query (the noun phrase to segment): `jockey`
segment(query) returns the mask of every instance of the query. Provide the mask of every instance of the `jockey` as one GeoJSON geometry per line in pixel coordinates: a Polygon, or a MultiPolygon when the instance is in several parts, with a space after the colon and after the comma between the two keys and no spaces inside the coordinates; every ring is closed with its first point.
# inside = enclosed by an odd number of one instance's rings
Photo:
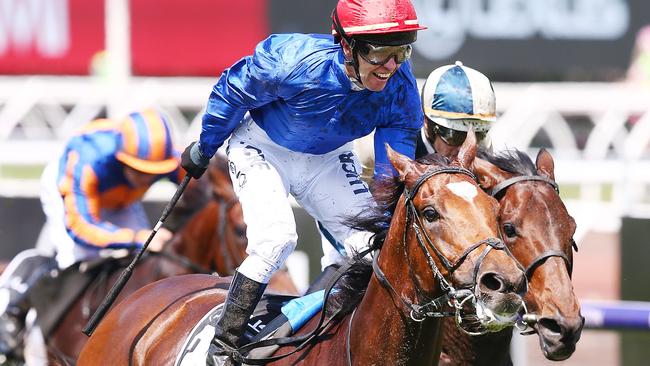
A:
{"type": "MultiPolygon", "coordinates": [[[[458,62],[453,65],[441,66],[430,73],[421,91],[422,107],[425,118],[423,126],[418,134],[415,157],[419,158],[426,155],[437,152],[449,157],[455,157],[464,141],[469,128],[473,126],[479,146],[491,149],[491,142],[487,134],[496,119],[495,96],[490,80],[483,74],[458,62]]],[[[321,288],[328,278],[345,259],[341,244],[324,229],[322,223],[316,222],[321,235],[321,243],[324,255],[321,260],[322,272],[307,292],[311,292],[321,288]]],[[[363,156],[362,161],[372,161],[373,157],[363,156]]],[[[366,150],[365,146],[357,147],[360,151],[366,150]]]]}
{"type": "MultiPolygon", "coordinates": [[[[15,351],[20,343],[19,335],[24,326],[24,318],[30,307],[28,297],[29,289],[45,274],[57,267],[63,269],[79,261],[98,257],[101,250],[126,248],[132,249],[141,247],[150,234],[149,223],[141,202],[142,197],[152,184],[163,177],[178,183],[184,174],[179,167],[179,157],[172,144],[170,128],[166,119],[162,114],[150,109],[128,115],[121,121],[102,119],[92,121],[68,141],[62,156],[48,165],[43,172],[41,180],[41,203],[46,216],[46,223],[36,249],[30,249],[20,253],[14,258],[0,278],[0,303],[6,306],[0,310],[0,353],[5,355],[15,351]],[[52,264],[51,256],[55,256],[56,262],[52,264]]],[[[154,250],[161,248],[163,242],[171,237],[171,233],[163,228],[149,245],[154,250]]]]}
{"type": "Polygon", "coordinates": [[[224,360],[214,354],[225,355],[237,346],[245,324],[260,298],[271,276],[295,248],[297,241],[296,225],[288,198],[289,194],[335,238],[345,245],[346,254],[351,256],[368,247],[369,234],[346,227],[340,220],[358,214],[372,199],[368,186],[359,178],[360,164],[352,149],[353,140],[374,131],[377,161],[375,175],[394,174],[386,155],[385,142],[406,156],[414,157],[416,136],[423,120],[417,87],[409,60],[418,30],[422,29],[410,0],[339,0],[332,16],[332,35],[276,34],[259,43],[253,55],[244,58],[225,70],[213,88],[207,106],[199,141],[189,145],[183,154],[181,165],[196,179],[203,173],[209,159],[229,136],[227,152],[233,184],[242,206],[247,227],[248,255],[234,275],[222,313],[216,325],[215,337],[208,356],[208,363],[221,364],[224,360]]]}
{"type": "Polygon", "coordinates": [[[491,142],[487,133],[496,120],[496,107],[494,90],[490,81],[485,75],[457,61],[454,65],[446,65],[433,70],[428,77],[421,91],[423,112],[425,116],[424,125],[419,134],[416,155],[418,157],[437,152],[450,157],[456,155],[465,138],[470,127],[473,127],[479,145],[491,149],[491,142]]]}

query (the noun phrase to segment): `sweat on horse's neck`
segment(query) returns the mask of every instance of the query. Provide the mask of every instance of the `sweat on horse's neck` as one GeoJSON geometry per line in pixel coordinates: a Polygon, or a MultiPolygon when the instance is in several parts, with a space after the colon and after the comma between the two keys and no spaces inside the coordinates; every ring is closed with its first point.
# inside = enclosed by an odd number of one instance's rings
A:
{"type": "MultiPolygon", "coordinates": [[[[380,283],[373,274],[365,295],[356,311],[352,324],[350,345],[354,363],[359,364],[423,365],[433,365],[438,356],[438,350],[432,346],[439,335],[440,321],[436,319],[427,319],[421,322],[417,322],[411,319],[409,312],[400,299],[380,283]]],[[[400,239],[400,243],[386,242],[378,259],[380,268],[391,268],[385,274],[398,293],[412,302],[418,302],[413,275],[408,267],[404,245],[400,239]]],[[[388,237],[402,238],[404,233],[396,233],[388,237]]],[[[438,292],[429,296],[438,296],[442,293],[438,287],[438,292]]],[[[399,223],[394,227],[405,227],[405,223],[399,223]]]]}
{"type": "Polygon", "coordinates": [[[437,350],[432,347],[438,336],[441,323],[439,319],[429,318],[421,322],[415,322],[409,315],[407,310],[399,299],[393,297],[389,291],[373,276],[364,298],[358,307],[352,323],[351,348],[354,363],[359,364],[422,365],[433,365],[438,356],[437,350]],[[367,345],[374,345],[377,347],[371,347],[367,345]]]}

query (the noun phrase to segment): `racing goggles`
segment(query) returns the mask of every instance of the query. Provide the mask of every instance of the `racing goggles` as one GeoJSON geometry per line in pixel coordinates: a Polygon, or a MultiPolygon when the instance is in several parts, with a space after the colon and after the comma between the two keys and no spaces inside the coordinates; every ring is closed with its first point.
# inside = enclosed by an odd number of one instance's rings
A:
{"type": "Polygon", "coordinates": [[[357,45],[358,54],[366,61],[371,64],[378,66],[386,64],[391,58],[394,58],[397,64],[402,64],[410,58],[412,53],[412,45],[410,44],[395,46],[379,46],[364,42],[358,42],[357,45]]]}
{"type": "MultiPolygon", "coordinates": [[[[463,131],[455,130],[433,123],[434,127],[434,133],[438,135],[444,142],[451,146],[458,146],[462,145],[465,140],[467,136],[467,131],[463,131]]],[[[475,131],[476,140],[477,144],[486,138],[488,132],[479,132],[475,131]]]]}

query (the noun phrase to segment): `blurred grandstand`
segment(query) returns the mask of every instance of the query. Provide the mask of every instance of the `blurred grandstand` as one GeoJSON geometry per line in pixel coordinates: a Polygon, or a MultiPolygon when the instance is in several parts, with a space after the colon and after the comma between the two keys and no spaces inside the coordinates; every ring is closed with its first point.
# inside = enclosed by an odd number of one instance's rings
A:
{"type": "MultiPolygon", "coordinates": [[[[581,298],[650,300],[647,282],[650,269],[633,267],[625,258],[650,259],[646,237],[636,234],[650,223],[650,83],[624,81],[637,31],[649,20],[650,4],[644,0],[502,1],[453,1],[413,0],[430,30],[419,39],[413,63],[420,78],[437,66],[459,60],[493,77],[500,120],[491,132],[495,148],[517,148],[535,154],[539,148],[549,148],[556,162],[555,176],[570,212],[578,222],[575,284],[581,298]],[[642,220],[634,233],[621,233],[627,220],[642,220]]],[[[251,52],[255,44],[270,32],[328,32],[328,16],[336,1],[242,0],[237,2],[193,1],[191,9],[181,0],[47,0],[38,1],[0,0],[0,218],[0,241],[5,248],[1,253],[6,259],[19,248],[32,247],[39,215],[37,203],[29,203],[30,212],[20,208],[21,216],[15,218],[13,198],[35,201],[38,196],[38,176],[45,163],[58,154],[64,141],[81,126],[94,118],[115,116],[147,106],[157,106],[170,115],[176,140],[183,145],[198,138],[203,108],[217,75],[234,60],[251,52]],[[19,227],[30,227],[28,236],[20,236],[19,227]]],[[[574,357],[561,364],[645,364],[646,353],[630,346],[648,341],[647,333],[631,336],[602,332],[597,335],[587,332],[574,357]]],[[[528,350],[517,354],[516,365],[544,365],[534,340],[529,338],[516,346],[528,350]]],[[[160,183],[146,196],[150,201],[167,202],[175,188],[160,183]]],[[[301,241],[315,241],[313,229],[301,241]]]]}

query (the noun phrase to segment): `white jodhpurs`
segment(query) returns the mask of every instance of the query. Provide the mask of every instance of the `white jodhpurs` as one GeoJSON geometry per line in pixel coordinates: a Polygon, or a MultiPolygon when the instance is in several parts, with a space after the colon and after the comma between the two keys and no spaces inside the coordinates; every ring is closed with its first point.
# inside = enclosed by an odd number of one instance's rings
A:
{"type": "MultiPolygon", "coordinates": [[[[229,141],[227,151],[230,173],[235,190],[242,205],[248,240],[247,256],[238,271],[256,282],[267,283],[272,274],[282,265],[297,243],[296,223],[288,196],[290,193],[306,212],[320,222],[330,235],[341,243],[358,232],[344,225],[346,218],[356,215],[374,202],[367,186],[359,177],[360,165],[349,143],[329,153],[317,155],[291,151],[273,142],[263,130],[248,117],[233,133],[229,141]]],[[[363,250],[368,245],[356,240],[356,246],[344,249],[349,254],[363,250]]]]}

